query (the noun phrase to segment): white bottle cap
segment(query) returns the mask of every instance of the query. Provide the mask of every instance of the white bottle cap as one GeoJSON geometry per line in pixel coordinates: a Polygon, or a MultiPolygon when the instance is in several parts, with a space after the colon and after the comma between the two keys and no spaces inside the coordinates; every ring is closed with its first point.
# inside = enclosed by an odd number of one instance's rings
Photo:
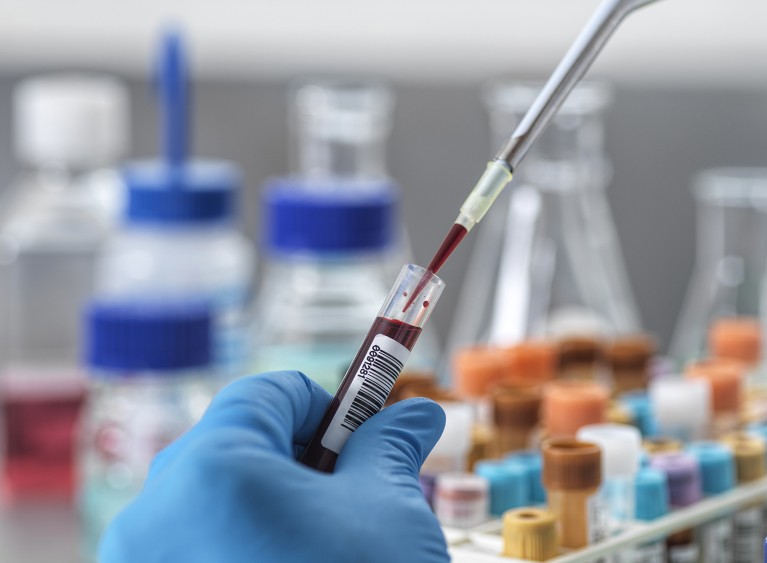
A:
{"type": "Polygon", "coordinates": [[[594,424],[585,426],[578,430],[577,435],[578,440],[593,443],[599,446],[602,451],[603,480],[607,480],[615,478],[631,477],[639,471],[642,446],[641,441],[641,435],[638,429],[632,426],[620,424],[594,424]]]}
{"type": "Polygon", "coordinates": [[[17,157],[24,162],[35,165],[53,164],[80,167],[91,167],[114,162],[125,153],[128,140],[128,93],[124,85],[116,79],[108,76],[96,75],[52,74],[23,80],[14,91],[15,145],[17,157]]]}
{"type": "Polygon", "coordinates": [[[709,387],[705,381],[698,379],[688,379],[675,376],[669,376],[652,381],[649,390],[652,411],[656,419],[659,434],[685,441],[703,438],[710,421],[710,392],[709,387]]]}

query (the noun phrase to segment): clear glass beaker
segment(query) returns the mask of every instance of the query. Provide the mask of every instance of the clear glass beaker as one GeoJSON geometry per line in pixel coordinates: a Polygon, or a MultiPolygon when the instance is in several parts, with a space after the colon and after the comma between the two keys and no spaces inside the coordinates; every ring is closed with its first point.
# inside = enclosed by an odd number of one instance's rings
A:
{"type": "MultiPolygon", "coordinates": [[[[604,133],[604,113],[611,99],[611,91],[603,85],[586,83],[574,91],[515,174],[514,182],[506,201],[508,210],[491,214],[479,234],[456,316],[462,321],[455,327],[450,341],[451,349],[474,342],[508,345],[529,338],[593,335],[603,337],[634,333],[640,329],[640,322],[626,273],[605,190],[611,176],[611,168],[605,152],[604,133]]],[[[540,90],[538,85],[500,82],[489,86],[485,98],[496,139],[499,143],[511,133],[540,90]]]]}
{"type": "Polygon", "coordinates": [[[695,264],[681,312],[675,329],[670,351],[673,358],[681,365],[709,354],[708,334],[716,320],[734,318],[758,318],[762,305],[762,283],[767,263],[767,168],[720,168],[701,172],[693,182],[692,190],[697,209],[697,250],[695,264]]]}

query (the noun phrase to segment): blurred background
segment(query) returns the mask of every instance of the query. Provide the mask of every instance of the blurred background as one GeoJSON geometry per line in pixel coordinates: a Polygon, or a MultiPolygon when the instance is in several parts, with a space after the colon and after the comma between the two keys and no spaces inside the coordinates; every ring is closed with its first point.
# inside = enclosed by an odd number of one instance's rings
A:
{"type": "MultiPolygon", "coordinates": [[[[388,171],[402,189],[401,212],[416,262],[424,265],[440,243],[465,196],[496,149],[482,95],[484,85],[493,78],[546,79],[595,7],[597,0],[483,0],[452,2],[394,0],[379,4],[349,0],[324,1],[162,0],[106,3],[93,0],[0,2],[0,197],[22,168],[13,150],[13,89],[22,78],[53,71],[94,71],[116,75],[127,84],[130,96],[130,160],[158,154],[158,112],[150,75],[160,30],[170,21],[183,30],[189,48],[193,83],[192,146],[195,154],[235,161],[246,178],[237,214],[240,227],[260,252],[262,242],[260,200],[263,181],[291,170],[288,116],[291,87],[306,77],[378,78],[390,86],[394,95],[393,121],[387,148],[388,171]]],[[[644,329],[656,336],[661,350],[667,350],[695,260],[695,208],[689,185],[700,169],[722,166],[763,166],[767,158],[767,44],[764,34],[767,4],[759,0],[665,0],[627,20],[588,75],[611,84],[615,94],[605,120],[605,145],[614,173],[606,193],[644,329]]],[[[78,561],[74,520],[67,504],[53,510],[30,505],[0,519],[0,559],[10,561],[78,561]],[[42,532],[52,539],[45,545],[33,545],[42,532]]],[[[440,273],[448,286],[429,329],[443,344],[455,317],[456,304],[478,228],[440,273]]]]}

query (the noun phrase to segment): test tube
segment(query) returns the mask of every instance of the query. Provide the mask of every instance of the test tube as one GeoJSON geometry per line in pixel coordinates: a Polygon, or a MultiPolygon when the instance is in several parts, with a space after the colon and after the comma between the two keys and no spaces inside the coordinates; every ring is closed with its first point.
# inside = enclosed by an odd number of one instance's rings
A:
{"type": "Polygon", "coordinates": [[[368,419],[381,410],[412,349],[444,288],[444,281],[419,266],[413,264],[404,266],[345,376],[314,436],[307,447],[301,459],[301,463],[324,472],[331,472],[344,444],[354,431],[368,419]],[[405,308],[413,292],[420,284],[421,290],[413,305],[405,308]]]}
{"type": "MultiPolygon", "coordinates": [[[[672,507],[680,508],[692,505],[701,499],[702,493],[699,467],[697,461],[690,454],[669,452],[656,455],[651,457],[650,462],[651,467],[666,474],[668,486],[669,501],[672,507]]],[[[668,561],[672,563],[679,562],[698,562],[700,557],[700,549],[695,540],[695,534],[693,529],[687,529],[672,534],[666,541],[668,552],[668,561]]]]}
{"type": "Polygon", "coordinates": [[[762,355],[762,331],[758,319],[744,317],[718,319],[709,329],[709,347],[711,355],[715,358],[736,360],[752,368],[758,364],[762,355]]]}
{"type": "Polygon", "coordinates": [[[506,457],[506,460],[524,467],[528,476],[532,504],[537,505],[542,505],[546,503],[546,493],[542,481],[542,467],[543,463],[541,450],[526,450],[528,451],[516,452],[506,457]]]}
{"type": "Polygon", "coordinates": [[[451,472],[464,472],[467,468],[467,460],[471,445],[471,434],[473,422],[473,412],[471,406],[464,402],[449,401],[440,403],[445,414],[445,425],[442,435],[423,464],[423,471],[435,474],[451,472]]]}
{"type": "Polygon", "coordinates": [[[601,342],[591,337],[573,337],[563,338],[559,343],[559,376],[564,379],[587,380],[600,380],[604,369],[604,357],[601,342]]]}
{"type": "Polygon", "coordinates": [[[557,519],[559,540],[561,546],[574,549],[584,547],[602,540],[606,534],[598,493],[602,481],[601,452],[599,447],[595,444],[568,439],[547,441],[543,446],[543,482],[546,489],[549,509],[556,514],[557,519]]]}
{"type": "Polygon", "coordinates": [[[526,468],[522,465],[517,463],[494,460],[485,460],[477,463],[474,470],[477,475],[486,479],[489,483],[490,507],[490,513],[495,516],[501,516],[508,510],[529,505],[531,500],[530,482],[526,468]]]}
{"type": "MultiPolygon", "coordinates": [[[[733,453],[726,447],[716,442],[697,442],[688,445],[686,449],[697,461],[699,465],[703,493],[707,495],[715,495],[727,492],[735,486],[735,465],[733,453]]],[[[700,534],[702,545],[702,563],[719,563],[733,560],[733,519],[731,515],[716,518],[700,527],[700,534]]]]}
{"type": "MultiPolygon", "coordinates": [[[[649,522],[666,515],[669,511],[668,488],[667,476],[662,472],[651,468],[643,468],[636,476],[634,483],[634,495],[636,500],[635,509],[635,520],[649,522]]],[[[664,537],[659,537],[655,540],[636,547],[635,556],[632,560],[637,563],[654,563],[666,561],[666,546],[664,537]]]]}
{"type": "Polygon", "coordinates": [[[617,395],[631,391],[639,391],[646,390],[649,382],[649,375],[650,363],[655,352],[655,343],[651,338],[645,335],[618,338],[606,347],[605,353],[607,361],[611,369],[613,394],[617,395]]]}
{"type": "Polygon", "coordinates": [[[552,512],[534,508],[522,508],[506,512],[503,516],[503,524],[504,556],[527,561],[546,561],[557,556],[558,550],[556,523],[556,517],[552,512]]]}
{"type": "MultiPolygon", "coordinates": [[[[760,503],[755,503],[737,512],[734,517],[734,563],[749,563],[753,561],[759,561],[762,555],[762,542],[764,538],[764,501],[760,503]]],[[[767,473],[765,466],[766,445],[762,438],[738,432],[724,437],[723,442],[732,449],[735,457],[736,469],[738,483],[745,484],[764,478],[767,473]]]]}
{"type": "Polygon", "coordinates": [[[542,396],[539,388],[531,386],[522,387],[512,386],[500,386],[494,390],[491,398],[495,435],[495,454],[500,457],[514,451],[527,449],[532,446],[534,432],[539,424],[542,396]]]}
{"type": "Polygon", "coordinates": [[[487,520],[489,512],[489,485],[486,479],[476,475],[457,473],[446,473],[437,477],[434,499],[434,511],[441,524],[450,527],[467,529],[478,525],[487,520]]]}
{"type": "Polygon", "coordinates": [[[577,440],[596,444],[602,449],[602,484],[600,489],[601,505],[606,509],[608,532],[612,536],[624,530],[634,518],[634,480],[640,466],[641,442],[641,435],[635,427],[617,424],[599,424],[582,427],[577,434],[577,440]]]}
{"type": "Polygon", "coordinates": [[[740,410],[742,405],[744,381],[744,365],[738,361],[722,359],[710,359],[691,364],[687,367],[685,375],[689,378],[705,380],[710,386],[711,409],[713,416],[711,431],[712,437],[717,437],[736,430],[740,422],[740,410]]]}
{"type": "Polygon", "coordinates": [[[578,429],[589,424],[596,424],[604,422],[608,404],[609,392],[605,386],[592,381],[552,381],[543,387],[542,420],[543,430],[547,438],[574,437],[578,429]]]}
{"type": "Polygon", "coordinates": [[[707,434],[711,418],[710,393],[709,386],[703,381],[695,379],[686,379],[670,376],[652,381],[649,390],[650,399],[659,434],[684,442],[704,438],[707,434]]]}
{"type": "Polygon", "coordinates": [[[513,380],[524,381],[534,384],[540,384],[555,378],[559,360],[558,348],[555,344],[545,341],[528,340],[504,349],[505,356],[508,363],[509,378],[513,380]]]}
{"type": "Polygon", "coordinates": [[[653,436],[657,433],[655,418],[653,413],[649,395],[646,391],[633,391],[620,395],[618,399],[620,404],[629,411],[631,418],[632,424],[636,426],[644,437],[649,437],[653,436]]]}

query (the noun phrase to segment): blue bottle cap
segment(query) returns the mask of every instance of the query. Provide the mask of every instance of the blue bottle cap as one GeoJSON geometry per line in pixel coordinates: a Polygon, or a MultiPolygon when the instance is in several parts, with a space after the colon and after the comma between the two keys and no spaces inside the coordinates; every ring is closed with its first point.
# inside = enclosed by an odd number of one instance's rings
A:
{"type": "Polygon", "coordinates": [[[547,503],[546,492],[542,482],[542,469],[543,465],[541,452],[536,450],[527,450],[525,451],[515,452],[507,456],[504,460],[511,463],[523,465],[528,475],[531,498],[531,503],[535,505],[542,505],[547,503]]]}
{"type": "Polygon", "coordinates": [[[648,394],[642,391],[636,391],[622,394],[618,400],[631,414],[633,422],[639,429],[643,437],[647,437],[654,436],[657,432],[656,422],[653,414],[650,400],[648,394]]]}
{"type": "Polygon", "coordinates": [[[669,513],[669,504],[668,483],[666,473],[648,467],[640,469],[635,478],[635,517],[637,520],[650,521],[661,517],[669,513]]]}
{"type": "Polygon", "coordinates": [[[85,322],[86,362],[96,373],[96,377],[109,377],[109,372],[118,372],[117,376],[126,377],[142,374],[207,367],[211,364],[213,341],[211,307],[202,303],[180,302],[176,303],[94,302],[87,309],[85,322]]]}
{"type": "Polygon", "coordinates": [[[479,461],[475,466],[475,473],[488,481],[490,485],[490,513],[496,516],[500,516],[507,510],[530,505],[529,477],[524,466],[510,462],[502,462],[491,460],[479,461]]]}
{"type": "Polygon", "coordinates": [[[310,181],[293,178],[275,178],[266,182],[263,197],[263,237],[268,251],[277,254],[311,254],[360,253],[381,251],[386,249],[394,242],[398,191],[392,183],[384,182],[362,185],[358,191],[347,186],[340,190],[316,189],[310,181]]]}
{"type": "Polygon", "coordinates": [[[734,457],[730,449],[716,442],[701,441],[690,443],[685,450],[696,459],[699,465],[703,492],[710,495],[722,493],[735,487],[736,479],[736,473],[734,457]]]}
{"type": "Polygon", "coordinates": [[[133,163],[123,170],[123,177],[127,192],[125,219],[131,223],[179,224],[217,221],[229,219],[233,216],[235,194],[241,182],[239,172],[232,164],[224,162],[188,160],[188,66],[180,34],[173,29],[164,34],[158,58],[156,83],[161,107],[163,150],[164,156],[162,160],[133,163]]]}

